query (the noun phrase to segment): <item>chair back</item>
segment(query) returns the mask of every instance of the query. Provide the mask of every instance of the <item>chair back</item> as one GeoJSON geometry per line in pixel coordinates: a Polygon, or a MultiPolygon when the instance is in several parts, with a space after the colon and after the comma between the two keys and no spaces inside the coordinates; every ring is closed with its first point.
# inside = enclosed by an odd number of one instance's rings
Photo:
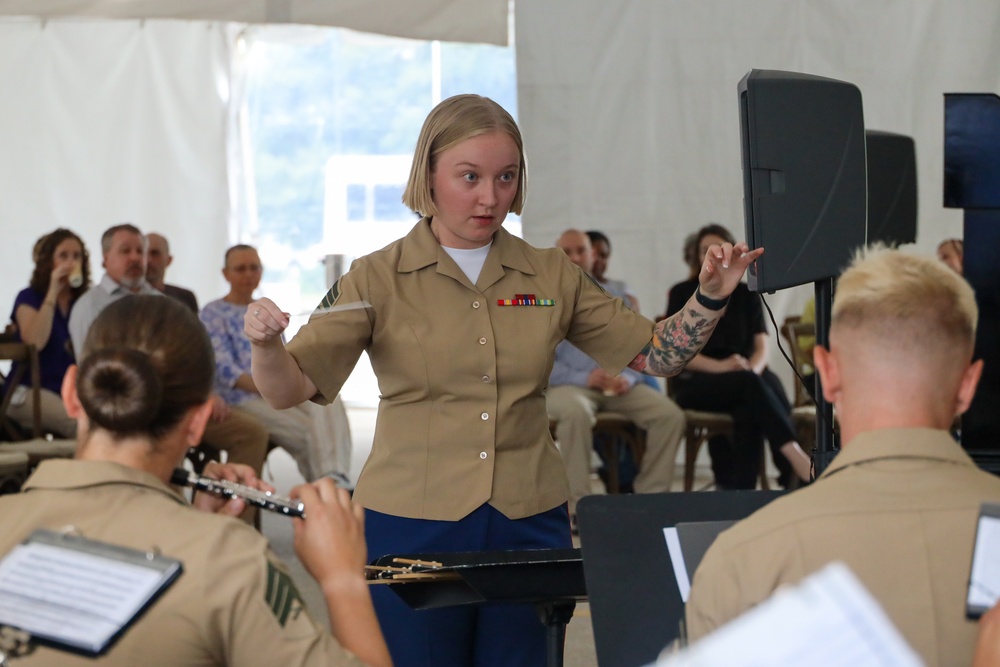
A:
{"type": "Polygon", "coordinates": [[[788,345],[791,358],[797,374],[794,379],[795,387],[793,408],[815,405],[812,396],[803,384],[800,377],[814,373],[812,362],[811,350],[815,343],[815,324],[811,322],[801,322],[797,316],[787,317],[781,328],[781,333],[788,345]]]}
{"type": "Polygon", "coordinates": [[[5,377],[1,372],[0,377],[3,381],[3,393],[0,402],[0,436],[17,441],[26,439],[22,430],[9,416],[8,412],[17,390],[22,384],[25,374],[29,374],[30,382],[30,399],[33,405],[31,438],[40,438],[42,434],[41,417],[41,388],[40,365],[37,348],[33,345],[20,342],[0,342],[0,361],[9,361],[17,363],[5,377]]]}

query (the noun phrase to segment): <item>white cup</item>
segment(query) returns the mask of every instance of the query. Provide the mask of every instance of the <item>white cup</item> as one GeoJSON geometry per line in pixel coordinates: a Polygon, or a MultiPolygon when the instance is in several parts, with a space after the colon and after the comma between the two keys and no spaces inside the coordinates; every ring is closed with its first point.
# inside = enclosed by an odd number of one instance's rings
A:
{"type": "Polygon", "coordinates": [[[71,287],[76,288],[80,287],[83,283],[82,266],[80,263],[75,263],[68,277],[68,282],[71,287]]]}

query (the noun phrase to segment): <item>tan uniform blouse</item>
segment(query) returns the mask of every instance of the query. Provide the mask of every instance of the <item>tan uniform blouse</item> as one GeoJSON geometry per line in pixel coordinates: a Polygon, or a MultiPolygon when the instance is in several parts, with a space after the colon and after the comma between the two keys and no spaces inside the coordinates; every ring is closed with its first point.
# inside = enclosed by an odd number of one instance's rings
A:
{"type": "Polygon", "coordinates": [[[52,460],[43,462],[27,482],[22,493],[0,497],[0,554],[5,554],[37,528],[59,529],[71,524],[85,537],[145,551],[156,550],[183,563],[184,573],[122,637],[106,656],[96,661],[44,648],[16,661],[18,665],[102,665],[130,667],[218,666],[222,665],[351,666],[363,664],[345,650],[309,615],[283,565],[270,552],[265,538],[238,520],[194,510],[180,494],[149,474],[110,462],[52,460]]]}
{"type": "MultiPolygon", "coordinates": [[[[687,608],[688,637],[699,638],[770,596],[782,584],[795,583],[835,559],[846,563],[879,602],[898,629],[928,665],[970,665],[978,627],[964,617],[965,599],[978,512],[982,501],[1000,502],[1000,479],[979,469],[946,432],[929,429],[891,429],[863,433],[838,455],[815,484],[777,500],[720,535],[706,555],[695,575],[687,608]]],[[[780,629],[775,629],[774,641],[780,641],[780,629]]]]}
{"type": "Polygon", "coordinates": [[[364,302],[372,307],[323,313],[321,308],[287,346],[291,353],[328,402],[337,395],[363,350],[368,352],[379,384],[380,402],[372,451],[359,479],[354,498],[367,508],[397,516],[456,521],[487,502],[512,520],[554,508],[568,499],[568,487],[563,463],[549,433],[544,394],[557,344],[566,337],[611,372],[621,371],[650,340],[654,324],[607,295],[558,249],[536,249],[500,228],[475,286],[440,246],[425,218],[404,238],[355,262],[324,299],[323,307],[364,302]],[[500,300],[514,300],[520,295],[533,295],[536,305],[497,305],[500,300]]]}

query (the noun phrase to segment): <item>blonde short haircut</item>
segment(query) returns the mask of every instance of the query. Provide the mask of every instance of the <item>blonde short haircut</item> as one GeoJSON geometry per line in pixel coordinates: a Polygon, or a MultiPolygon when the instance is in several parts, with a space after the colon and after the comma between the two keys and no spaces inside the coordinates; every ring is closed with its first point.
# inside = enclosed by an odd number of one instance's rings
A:
{"type": "Polygon", "coordinates": [[[437,212],[433,199],[431,184],[437,158],[445,150],[469,138],[496,131],[504,132],[514,140],[519,152],[519,166],[517,190],[508,212],[520,214],[524,203],[527,177],[522,138],[519,130],[511,115],[493,100],[478,95],[464,94],[451,97],[438,104],[427,117],[419,135],[407,184],[402,197],[402,203],[416,213],[425,216],[435,216],[437,212]]]}
{"type": "Polygon", "coordinates": [[[934,352],[952,351],[969,361],[973,351],[978,312],[975,296],[970,286],[962,277],[934,258],[922,257],[879,246],[860,251],[838,281],[832,312],[831,329],[846,327],[866,330],[896,348],[934,352]]]}

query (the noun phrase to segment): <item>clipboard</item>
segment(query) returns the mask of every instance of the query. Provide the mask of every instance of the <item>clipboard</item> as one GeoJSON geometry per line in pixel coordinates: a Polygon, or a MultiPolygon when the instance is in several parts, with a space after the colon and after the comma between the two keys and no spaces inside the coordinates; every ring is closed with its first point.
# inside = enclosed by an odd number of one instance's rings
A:
{"type": "Polygon", "coordinates": [[[97,657],[107,652],[122,635],[173,583],[184,571],[180,561],[159,555],[87,539],[76,535],[38,529],[0,560],[0,625],[16,629],[28,635],[31,643],[90,657],[97,657]]]}
{"type": "Polygon", "coordinates": [[[1000,568],[996,567],[1000,559],[1000,503],[982,503],[977,522],[977,529],[972,556],[966,602],[966,618],[977,619],[1000,601],[1000,568]]]}

